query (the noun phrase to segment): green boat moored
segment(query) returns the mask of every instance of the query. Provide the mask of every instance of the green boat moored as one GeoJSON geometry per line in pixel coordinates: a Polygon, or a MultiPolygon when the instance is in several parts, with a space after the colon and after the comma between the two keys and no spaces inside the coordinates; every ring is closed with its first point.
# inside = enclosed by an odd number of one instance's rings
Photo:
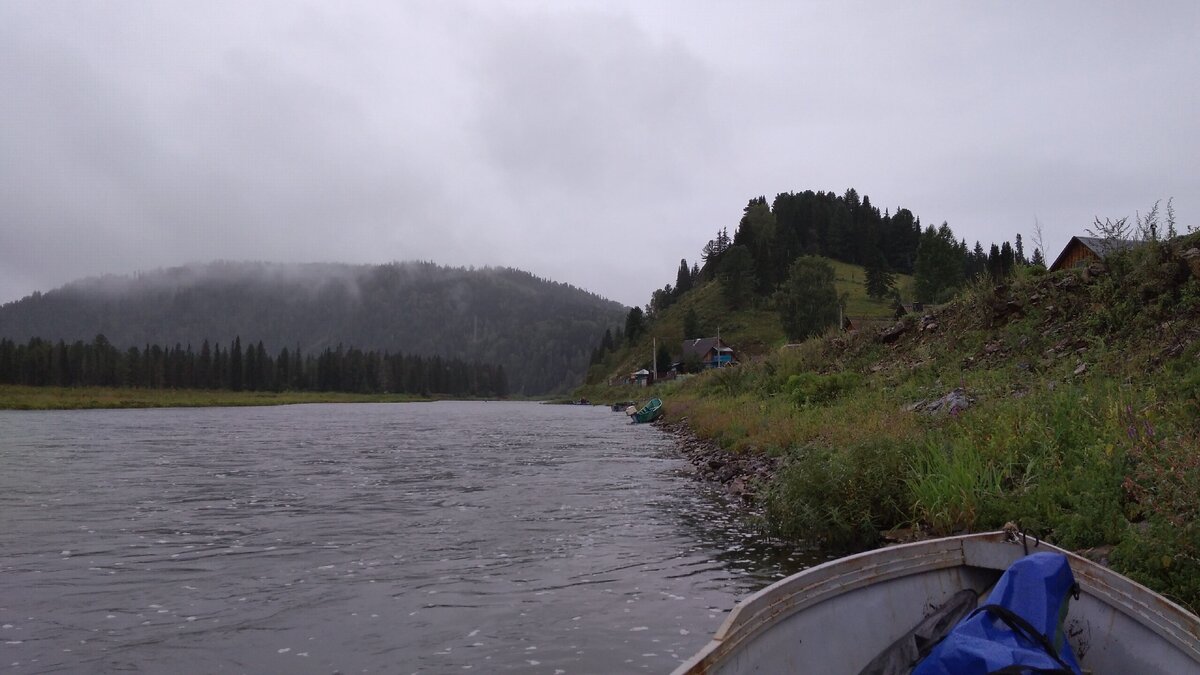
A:
{"type": "Polygon", "coordinates": [[[663,412],[662,401],[658,398],[653,398],[643,407],[632,415],[634,423],[646,423],[658,418],[663,412]]]}

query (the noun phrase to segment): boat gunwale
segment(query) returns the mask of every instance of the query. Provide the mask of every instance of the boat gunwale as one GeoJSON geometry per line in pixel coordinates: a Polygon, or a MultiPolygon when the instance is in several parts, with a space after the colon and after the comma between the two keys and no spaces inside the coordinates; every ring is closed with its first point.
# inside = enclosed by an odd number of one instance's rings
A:
{"type": "MultiPolygon", "coordinates": [[[[706,672],[777,623],[797,612],[835,597],[876,583],[958,566],[1001,572],[1018,557],[1002,553],[998,546],[1022,546],[1009,533],[1001,531],[953,536],[877,549],[825,562],[778,581],[752,594],[737,604],[709,642],[674,671],[675,675],[706,672]]],[[[1200,663],[1200,619],[1181,606],[1159,595],[1142,585],[1092,561],[1044,542],[1035,542],[1028,548],[1066,553],[1082,590],[1099,602],[1124,614],[1200,663]]]]}

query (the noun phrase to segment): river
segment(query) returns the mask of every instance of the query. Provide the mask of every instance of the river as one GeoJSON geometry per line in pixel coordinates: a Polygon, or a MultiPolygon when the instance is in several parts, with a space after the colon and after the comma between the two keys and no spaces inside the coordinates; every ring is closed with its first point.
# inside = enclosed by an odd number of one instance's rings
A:
{"type": "Polygon", "coordinates": [[[445,402],[232,408],[24,412],[0,412],[0,665],[5,672],[490,673],[667,673],[706,642],[739,597],[801,567],[799,558],[762,540],[716,489],[692,479],[690,467],[663,432],[602,408],[497,402],[445,402]]]}

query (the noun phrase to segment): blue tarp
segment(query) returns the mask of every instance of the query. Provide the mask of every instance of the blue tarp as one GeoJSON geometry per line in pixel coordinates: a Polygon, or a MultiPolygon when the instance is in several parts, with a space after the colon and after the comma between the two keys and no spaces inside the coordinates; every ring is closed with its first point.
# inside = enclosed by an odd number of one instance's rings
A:
{"type": "Polygon", "coordinates": [[[1029,555],[1015,562],[1002,576],[984,604],[955,627],[913,671],[913,675],[984,675],[1016,666],[1021,668],[1004,672],[1067,672],[1080,674],[1080,668],[1067,642],[1062,628],[1070,595],[1077,588],[1067,560],[1063,554],[1043,552],[1029,555]],[[1045,637],[1044,641],[1026,634],[1028,630],[1021,626],[1021,618],[1030,628],[1045,637]]]}

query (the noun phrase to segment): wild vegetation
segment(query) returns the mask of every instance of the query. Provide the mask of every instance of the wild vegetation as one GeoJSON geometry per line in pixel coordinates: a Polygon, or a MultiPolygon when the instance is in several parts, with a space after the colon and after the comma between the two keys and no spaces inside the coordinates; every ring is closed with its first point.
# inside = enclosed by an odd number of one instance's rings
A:
{"type": "Polygon", "coordinates": [[[783,468],[763,491],[764,525],[779,535],[840,548],[859,548],[878,544],[882,531],[905,528],[932,535],[997,528],[1011,520],[1066,547],[1090,551],[1126,574],[1194,608],[1200,608],[1200,370],[1200,271],[1191,272],[1177,254],[1200,241],[1194,237],[1169,244],[1154,243],[1111,257],[1103,275],[1024,269],[1001,284],[982,280],[929,318],[907,317],[893,342],[884,343],[875,331],[827,336],[728,370],[709,372],[659,393],[669,400],[668,415],[736,453],[764,453],[781,458],[783,468]],[[932,406],[957,390],[951,404],[932,406]]]}
{"type": "MultiPolygon", "coordinates": [[[[907,315],[883,328],[871,324],[786,346],[776,296],[758,295],[738,311],[722,296],[720,275],[700,282],[642,328],[644,334],[671,334],[687,313],[709,305],[709,321],[756,326],[749,332],[728,335],[743,356],[742,364],[656,385],[652,393],[666,400],[667,419],[724,448],[728,457],[763,457],[779,468],[757,491],[764,527],[775,535],[841,551],[876,546],[886,537],[932,536],[998,528],[1010,521],[1068,548],[1079,550],[1195,609],[1200,608],[1200,356],[1200,256],[1187,253],[1200,245],[1200,234],[1176,235],[1172,217],[1155,227],[1156,208],[1123,235],[1139,234],[1144,244],[1109,255],[1102,266],[1050,273],[1007,244],[981,257],[955,241],[948,228],[926,229],[913,271],[921,270],[921,250],[948,260],[954,250],[959,270],[938,283],[919,273],[912,282],[949,303],[907,315]]],[[[590,399],[646,397],[634,388],[605,388],[605,371],[614,378],[650,353],[643,342],[600,353],[584,391],[590,399]]],[[[1110,239],[1125,221],[1096,221],[1097,235],[1110,239]]],[[[883,309],[877,292],[859,299],[883,309]]]]}
{"type": "Polygon", "coordinates": [[[0,307],[0,336],[21,344],[33,339],[90,343],[99,333],[121,351],[153,345],[201,347],[202,339],[227,346],[239,336],[255,336],[273,356],[285,348],[313,355],[345,345],[365,350],[504,366],[509,391],[523,396],[565,391],[582,379],[588,365],[588,353],[607,328],[620,324],[626,308],[566,284],[551,282],[518,270],[494,268],[476,269],[447,268],[430,263],[396,263],[380,266],[319,264],[303,265],[221,262],[153,271],[131,277],[109,277],[82,280],[53,291],[33,295],[0,307]]]}

